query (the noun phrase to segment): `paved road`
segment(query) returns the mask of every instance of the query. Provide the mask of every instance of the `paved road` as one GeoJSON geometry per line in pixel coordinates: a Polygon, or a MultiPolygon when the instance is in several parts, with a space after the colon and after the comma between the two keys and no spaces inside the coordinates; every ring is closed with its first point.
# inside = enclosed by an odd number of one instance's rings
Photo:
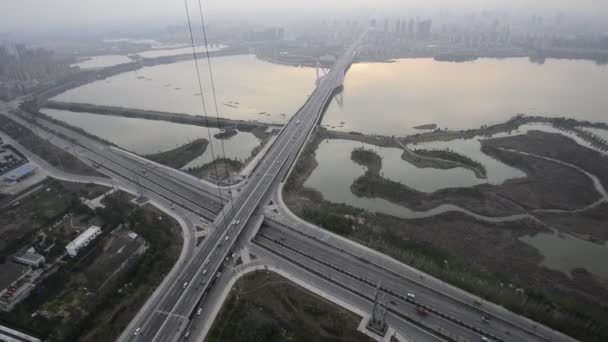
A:
{"type": "MultiPolygon", "coordinates": [[[[176,171],[150,164],[140,158],[107,147],[79,134],[44,120],[38,120],[39,124],[77,142],[76,146],[64,139],[47,136],[54,143],[79,157],[99,166],[100,170],[131,186],[141,184],[144,194],[175,210],[176,215],[190,216],[189,220],[196,221],[199,216],[215,217],[208,236],[199,246],[194,246],[193,238],[184,235],[188,257],[181,258],[171,275],[148,301],[119,339],[123,341],[175,341],[197,321],[190,321],[206,294],[226,290],[226,264],[231,262],[231,255],[236,246],[250,246],[262,259],[255,262],[270,266],[297,281],[306,281],[311,289],[321,291],[344,306],[366,312],[371,312],[371,300],[379,279],[389,310],[388,323],[404,336],[408,336],[413,340],[479,340],[481,336],[488,336],[497,341],[527,341],[531,340],[574,341],[565,336],[486,302],[480,309],[473,304],[473,296],[421,273],[376,252],[323,231],[294,217],[282,205],[278,183],[287,175],[319,119],[336,86],[341,85],[343,75],[355,55],[358,40],[343,55],[304,105],[283,129],[248,180],[239,186],[240,194],[224,207],[213,196],[213,189],[176,171]],[[286,221],[281,224],[267,224],[249,245],[249,233],[242,234],[246,226],[251,228],[251,218],[254,212],[268,203],[269,193],[286,221]],[[430,315],[422,317],[415,313],[415,305],[424,305],[430,315]],[[481,314],[494,317],[489,325],[481,322],[481,314]],[[416,294],[416,301],[406,298],[409,292],[416,294]],[[138,335],[133,334],[136,327],[140,328],[138,335]]],[[[204,301],[201,306],[208,313],[210,301],[204,301]]],[[[29,127],[33,126],[17,117],[20,122],[29,127]]]]}
{"type": "Polygon", "coordinates": [[[151,313],[137,325],[141,328],[139,335],[124,336],[125,340],[150,341],[171,341],[177,339],[185,329],[189,317],[196,307],[199,299],[213,284],[216,275],[222,270],[224,261],[232,251],[232,247],[251,216],[267,193],[291,156],[297,154],[306,141],[310,133],[315,126],[325,105],[332,95],[335,88],[340,85],[345,71],[350,66],[356,53],[356,48],[362,39],[358,39],[337,62],[305,104],[292,118],[284,128],[250,177],[246,186],[242,189],[241,194],[222,210],[214,222],[210,234],[183,274],[152,313],[151,313]]]}
{"type": "Polygon", "coordinates": [[[401,270],[387,267],[359,249],[354,252],[344,248],[343,244],[337,243],[321,230],[314,234],[300,228],[292,228],[274,220],[266,219],[264,225],[254,240],[254,244],[268,251],[277,257],[289,260],[293,263],[314,271],[308,273],[315,278],[315,272],[321,272],[322,276],[344,285],[343,291],[359,291],[371,298],[379,282],[387,304],[393,310],[391,313],[415,316],[424,324],[432,322],[429,318],[439,318],[433,324],[449,332],[452,337],[470,340],[480,339],[480,336],[486,336],[495,341],[574,341],[568,337],[549,329],[539,326],[532,328],[535,324],[527,320],[518,320],[516,315],[497,310],[487,305],[480,306],[474,305],[474,299],[468,297],[461,301],[460,296],[427,279],[418,272],[414,274],[401,270]],[[430,313],[426,318],[413,314],[418,303],[430,309],[430,313]],[[408,292],[416,295],[415,301],[406,300],[408,292]],[[481,316],[492,317],[491,321],[487,323],[482,322],[481,316]]]}
{"type": "Polygon", "coordinates": [[[30,123],[31,115],[15,110],[18,114],[7,114],[5,110],[1,113],[29,128],[43,138],[70,153],[74,154],[80,159],[95,167],[103,174],[135,184],[147,197],[152,196],[161,197],[177,206],[212,220],[221,209],[222,204],[219,198],[217,187],[213,188],[188,176],[153,163],[110,147],[76,132],[41,118],[36,119],[37,125],[30,123]],[[48,130],[51,130],[57,134],[51,134],[48,130]]]}

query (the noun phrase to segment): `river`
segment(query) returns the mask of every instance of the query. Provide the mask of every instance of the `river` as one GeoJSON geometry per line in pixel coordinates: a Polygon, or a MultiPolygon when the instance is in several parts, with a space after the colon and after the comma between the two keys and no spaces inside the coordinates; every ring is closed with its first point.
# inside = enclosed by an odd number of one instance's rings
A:
{"type": "MultiPolygon", "coordinates": [[[[209,140],[207,128],[198,126],[160,121],[121,117],[117,117],[87,113],[77,113],[68,111],[49,109],[43,109],[42,112],[54,118],[68,123],[113,143],[124,149],[143,155],[166,151],[175,148],[195,139],[204,138],[209,140]]],[[[261,143],[254,135],[248,132],[240,132],[236,135],[223,141],[226,158],[244,161],[250,156],[252,150],[261,143]]],[[[201,166],[211,161],[211,149],[208,147],[203,154],[190,162],[187,167],[201,166]]],[[[216,154],[222,152],[222,141],[212,136],[221,131],[216,128],[209,128],[212,143],[216,154]]]]}
{"type": "MultiPolygon", "coordinates": [[[[219,116],[233,119],[252,120],[269,123],[283,123],[297,111],[315,87],[315,69],[278,65],[259,60],[253,55],[237,55],[239,56],[217,57],[211,60],[217,98],[219,116]]],[[[88,103],[201,115],[203,111],[196,75],[194,60],[144,68],[95,82],[73,89],[54,98],[54,100],[71,102],[88,103]]],[[[211,95],[210,76],[206,60],[200,60],[199,64],[207,114],[215,115],[214,99],[211,95]]]]}
{"type": "Polygon", "coordinates": [[[418,133],[413,127],[428,124],[436,124],[443,129],[468,129],[503,122],[517,113],[525,113],[553,117],[570,117],[583,120],[607,122],[608,97],[603,94],[608,87],[608,66],[600,66],[590,61],[549,59],[542,65],[530,62],[527,58],[483,59],[465,63],[441,62],[426,58],[416,59],[401,59],[391,63],[365,63],[353,65],[346,77],[343,93],[333,101],[324,117],[323,124],[339,130],[401,136],[418,133]]]}

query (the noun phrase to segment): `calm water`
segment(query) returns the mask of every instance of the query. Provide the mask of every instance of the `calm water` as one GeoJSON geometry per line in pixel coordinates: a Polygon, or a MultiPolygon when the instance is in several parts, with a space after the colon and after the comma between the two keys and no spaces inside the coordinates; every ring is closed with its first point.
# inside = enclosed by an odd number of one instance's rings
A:
{"type": "Polygon", "coordinates": [[[543,65],[535,64],[524,58],[484,59],[463,63],[439,62],[429,59],[404,59],[391,63],[354,64],[346,77],[344,93],[331,103],[322,123],[340,130],[403,136],[419,132],[412,127],[433,123],[442,128],[455,129],[477,128],[482,125],[503,122],[519,112],[555,117],[565,116],[593,121],[608,122],[608,97],[604,94],[608,86],[608,66],[599,66],[589,61],[549,60],[543,65]]]}
{"type": "MultiPolygon", "coordinates": [[[[256,59],[252,54],[235,56],[212,58],[212,64],[220,116],[234,119],[253,120],[272,123],[283,123],[305,102],[315,85],[315,73],[313,68],[300,68],[273,64],[256,59]]],[[[125,73],[80,87],[59,95],[55,100],[119,106],[200,115],[202,111],[201,102],[193,60],[170,64],[144,68],[137,71],[125,73]]],[[[202,80],[204,88],[206,104],[209,113],[215,114],[212,97],[210,91],[208,70],[205,63],[200,63],[202,80]]]]}
{"type": "Polygon", "coordinates": [[[102,68],[126,63],[131,62],[131,59],[126,56],[118,55],[103,55],[101,56],[96,56],[82,62],[71,65],[74,66],[78,66],[82,69],[102,68]]]}
{"type": "MultiPolygon", "coordinates": [[[[305,183],[306,187],[312,188],[322,193],[325,199],[337,203],[345,203],[359,208],[375,211],[406,218],[425,217],[429,213],[420,213],[378,198],[359,198],[351,192],[350,187],[354,180],[364,174],[365,168],[355,163],[350,159],[351,153],[354,149],[361,146],[373,150],[382,157],[382,167],[381,171],[384,177],[406,185],[411,188],[423,192],[432,192],[446,188],[469,187],[485,183],[496,184],[501,184],[510,179],[525,177],[525,173],[518,169],[509,166],[483,153],[481,149],[480,136],[470,139],[462,139],[445,142],[433,142],[408,146],[411,148],[444,150],[448,148],[471,159],[479,162],[485,166],[487,173],[487,179],[478,179],[472,171],[462,168],[456,168],[445,170],[426,168],[418,168],[400,158],[403,150],[396,148],[385,148],[348,140],[325,140],[316,152],[317,166],[305,183]]],[[[543,124],[528,124],[511,133],[502,133],[492,136],[497,137],[524,134],[532,130],[540,130],[551,133],[559,133],[571,137],[579,144],[589,147],[587,143],[573,135],[543,124]]]]}
{"type": "MultiPolygon", "coordinates": [[[[208,140],[207,128],[203,127],[168,122],[130,118],[116,117],[85,113],[76,113],[67,111],[48,109],[43,109],[42,112],[56,119],[64,121],[70,124],[81,128],[90,133],[114,143],[124,149],[143,155],[169,150],[199,138],[204,138],[208,140]]],[[[249,157],[253,148],[260,144],[259,140],[253,134],[246,132],[240,132],[229,140],[224,140],[224,148],[227,158],[236,159],[243,161],[249,157]]],[[[204,153],[186,166],[188,167],[201,166],[212,160],[209,146],[204,153]]],[[[221,141],[212,137],[220,130],[216,128],[210,128],[215,153],[221,152],[221,141]]]]}
{"type": "Polygon", "coordinates": [[[587,241],[568,234],[552,233],[542,233],[531,236],[525,236],[521,238],[522,241],[536,248],[542,253],[544,258],[541,264],[548,268],[564,272],[569,275],[573,268],[583,268],[604,280],[608,282],[608,267],[606,267],[606,260],[608,260],[608,242],[601,244],[587,241]]]}

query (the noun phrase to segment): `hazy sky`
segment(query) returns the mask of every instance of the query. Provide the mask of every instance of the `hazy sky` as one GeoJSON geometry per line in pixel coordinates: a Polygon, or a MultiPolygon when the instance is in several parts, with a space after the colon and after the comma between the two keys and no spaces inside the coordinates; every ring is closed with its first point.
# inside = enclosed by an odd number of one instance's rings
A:
{"type": "MultiPolygon", "coordinates": [[[[139,24],[144,23],[153,23],[168,24],[181,22],[184,17],[184,0],[0,0],[0,31],[15,31],[19,30],[36,31],[56,28],[98,26],[105,24],[115,25],[129,23],[139,24]]],[[[434,9],[445,8],[470,10],[479,9],[532,7],[545,9],[578,10],[591,13],[608,13],[608,0],[203,0],[203,4],[208,9],[210,14],[225,14],[229,11],[240,14],[245,12],[258,13],[284,11],[293,8],[322,12],[344,8],[375,8],[381,11],[383,8],[426,9],[434,9]]],[[[189,0],[193,6],[195,1],[189,0]]]]}

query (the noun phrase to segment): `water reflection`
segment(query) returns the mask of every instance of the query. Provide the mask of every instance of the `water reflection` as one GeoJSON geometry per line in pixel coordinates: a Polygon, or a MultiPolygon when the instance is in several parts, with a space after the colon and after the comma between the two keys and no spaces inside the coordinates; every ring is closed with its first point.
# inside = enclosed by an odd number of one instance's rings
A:
{"type": "MultiPolygon", "coordinates": [[[[312,68],[299,68],[274,64],[258,60],[252,55],[233,56],[212,58],[212,65],[220,116],[234,119],[251,120],[273,123],[284,123],[305,102],[315,85],[315,76],[312,68]]],[[[144,68],[85,85],[57,96],[56,100],[62,101],[97,104],[201,115],[202,111],[199,88],[195,75],[193,60],[144,68]]],[[[200,63],[201,73],[208,113],[215,115],[214,101],[209,84],[209,75],[206,63],[200,63]]]]}
{"type": "Polygon", "coordinates": [[[608,241],[602,244],[589,242],[571,235],[556,232],[552,233],[540,233],[533,236],[525,236],[519,239],[524,242],[538,249],[544,257],[541,265],[551,269],[561,271],[569,275],[572,270],[576,268],[583,268],[604,280],[608,280],[608,268],[605,263],[608,258],[608,241]]]}
{"type": "Polygon", "coordinates": [[[600,66],[590,61],[548,60],[542,65],[532,63],[526,58],[510,58],[506,59],[480,59],[473,62],[461,63],[439,62],[432,59],[402,59],[392,63],[366,63],[353,65],[345,81],[342,107],[333,101],[322,123],[342,130],[400,136],[418,133],[413,127],[428,124],[436,124],[443,129],[468,129],[503,122],[517,113],[521,112],[553,117],[565,116],[592,121],[606,122],[605,110],[608,106],[608,98],[602,94],[608,87],[608,67],[600,66]]]}
{"type": "MultiPolygon", "coordinates": [[[[48,109],[43,109],[42,112],[52,117],[83,129],[88,132],[111,142],[127,150],[143,155],[165,151],[175,148],[195,139],[204,138],[209,140],[206,126],[202,127],[168,122],[130,118],[115,117],[86,113],[76,113],[67,111],[48,109]]],[[[240,132],[229,140],[224,140],[224,147],[227,158],[236,159],[243,161],[249,157],[253,148],[260,144],[259,140],[253,134],[246,132],[240,132]]],[[[205,153],[191,162],[188,167],[200,166],[212,160],[209,146],[205,153]]],[[[216,128],[210,128],[214,150],[218,155],[221,150],[221,141],[212,136],[220,131],[216,128]]]]}

